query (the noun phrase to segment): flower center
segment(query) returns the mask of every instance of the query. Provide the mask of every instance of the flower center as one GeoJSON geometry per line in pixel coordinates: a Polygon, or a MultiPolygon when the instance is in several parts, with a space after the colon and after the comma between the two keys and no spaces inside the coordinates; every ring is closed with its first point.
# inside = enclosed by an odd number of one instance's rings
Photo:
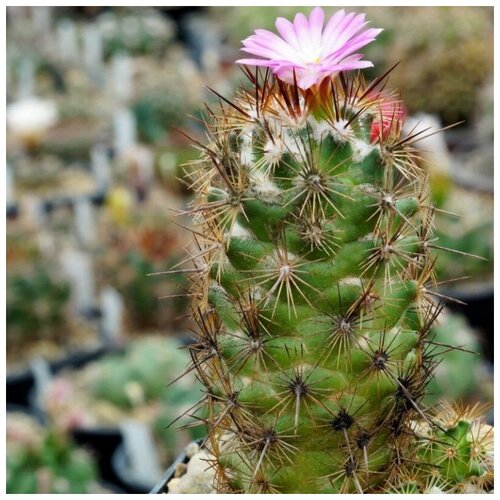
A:
{"type": "Polygon", "coordinates": [[[315,65],[321,63],[322,58],[321,57],[321,47],[315,46],[311,46],[307,47],[304,47],[301,51],[300,55],[304,65],[315,65]]]}

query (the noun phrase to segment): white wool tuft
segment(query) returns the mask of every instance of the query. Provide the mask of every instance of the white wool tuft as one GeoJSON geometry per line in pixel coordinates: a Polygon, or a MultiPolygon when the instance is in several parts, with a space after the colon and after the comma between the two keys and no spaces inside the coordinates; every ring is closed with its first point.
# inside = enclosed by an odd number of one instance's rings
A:
{"type": "Polygon", "coordinates": [[[354,139],[351,144],[353,151],[353,160],[355,163],[359,163],[363,161],[375,148],[375,146],[371,144],[360,139],[354,139]]]}

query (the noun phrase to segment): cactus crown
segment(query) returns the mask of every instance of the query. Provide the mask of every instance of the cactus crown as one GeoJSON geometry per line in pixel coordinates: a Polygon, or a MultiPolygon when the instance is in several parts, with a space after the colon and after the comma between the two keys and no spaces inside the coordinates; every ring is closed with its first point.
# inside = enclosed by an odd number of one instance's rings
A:
{"type": "Polygon", "coordinates": [[[196,199],[190,211],[195,223],[191,253],[193,317],[197,325],[197,341],[191,346],[192,366],[207,389],[201,404],[208,408],[208,434],[219,491],[305,493],[427,490],[432,487],[455,491],[473,478],[484,482],[489,470],[487,438],[477,436],[477,416],[437,417],[420,403],[437,360],[428,332],[440,309],[433,300],[435,286],[432,231],[433,209],[429,197],[427,174],[411,144],[423,135],[415,131],[404,138],[401,133],[403,112],[396,95],[385,90],[388,72],[368,85],[360,73],[339,72],[305,89],[275,77],[269,70],[245,71],[251,84],[231,101],[220,96],[220,110],[208,109],[208,145],[197,143],[202,155],[191,172],[196,199]]]}

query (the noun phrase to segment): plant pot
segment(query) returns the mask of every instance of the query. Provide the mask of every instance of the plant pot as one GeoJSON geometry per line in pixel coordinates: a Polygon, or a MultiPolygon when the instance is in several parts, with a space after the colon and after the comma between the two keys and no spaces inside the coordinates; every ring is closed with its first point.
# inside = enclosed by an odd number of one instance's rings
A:
{"type": "Polygon", "coordinates": [[[116,475],[113,467],[111,458],[116,450],[121,444],[123,439],[120,430],[116,428],[106,428],[77,428],[72,430],[72,438],[76,444],[88,450],[95,457],[99,470],[99,474],[102,481],[111,486],[112,489],[123,490],[119,479],[116,475]]]}
{"type": "MultiPolygon", "coordinates": [[[[32,393],[34,385],[34,376],[31,369],[27,369],[20,372],[8,374],[6,382],[6,400],[7,404],[12,404],[26,407],[30,407],[32,402],[32,393]]],[[[49,365],[51,373],[56,373],[63,369],[71,367],[78,368],[93,360],[98,358],[106,351],[106,347],[99,347],[94,350],[75,352],[65,357],[55,361],[49,362],[49,365]]]]}
{"type": "Polygon", "coordinates": [[[6,218],[12,220],[17,218],[19,214],[19,206],[15,203],[8,203],[7,205],[6,212],[6,218]]]}
{"type": "Polygon", "coordinates": [[[133,479],[129,472],[129,464],[123,443],[121,443],[115,450],[112,456],[111,461],[114,476],[117,478],[116,484],[127,493],[138,494],[143,494],[148,493],[154,485],[146,481],[140,481],[133,479]]]}
{"type": "MultiPolygon", "coordinates": [[[[168,493],[168,484],[174,477],[178,464],[187,464],[190,459],[186,451],[188,447],[186,447],[177,457],[154,487],[148,492],[151,494],[155,494],[168,493]]],[[[201,438],[193,442],[200,446],[203,442],[205,438],[201,438]]]]}
{"type": "Polygon", "coordinates": [[[44,416],[37,410],[24,405],[13,404],[11,403],[7,403],[6,410],[9,413],[22,413],[30,416],[40,424],[44,425],[45,421],[44,416]]]}
{"type": "MultiPolygon", "coordinates": [[[[86,449],[95,458],[99,471],[99,478],[98,483],[105,491],[115,493],[126,493],[116,482],[113,473],[112,467],[108,465],[110,462],[109,458],[112,452],[106,453],[107,450],[116,448],[121,443],[121,433],[102,429],[88,431],[81,429],[77,429],[71,433],[72,440],[76,445],[86,449]]],[[[33,418],[36,422],[42,426],[46,424],[46,420],[45,415],[33,408],[11,404],[7,404],[7,412],[23,413],[33,418]]]]}
{"type": "Polygon", "coordinates": [[[29,396],[34,384],[34,378],[30,369],[22,372],[7,375],[6,382],[6,402],[8,406],[12,405],[29,408],[29,396]]]}
{"type": "MultiPolygon", "coordinates": [[[[65,208],[65,209],[72,208],[77,199],[87,199],[94,207],[102,207],[106,201],[107,193],[107,189],[98,189],[95,191],[87,194],[79,195],[59,195],[51,198],[45,197],[41,197],[40,202],[40,207],[44,214],[50,214],[55,210],[65,208]]],[[[21,215],[22,207],[16,202],[10,202],[6,208],[6,217],[10,220],[15,220],[21,215]]]]}
{"type": "MultiPolygon", "coordinates": [[[[29,368],[19,372],[15,372],[7,375],[6,386],[6,400],[7,404],[12,404],[26,407],[33,408],[34,376],[32,370],[29,368]]],[[[112,352],[120,351],[122,348],[110,347],[102,345],[95,348],[88,350],[75,351],[57,360],[48,362],[51,374],[56,374],[65,369],[77,369],[89,363],[98,359],[105,354],[112,352]]]]}

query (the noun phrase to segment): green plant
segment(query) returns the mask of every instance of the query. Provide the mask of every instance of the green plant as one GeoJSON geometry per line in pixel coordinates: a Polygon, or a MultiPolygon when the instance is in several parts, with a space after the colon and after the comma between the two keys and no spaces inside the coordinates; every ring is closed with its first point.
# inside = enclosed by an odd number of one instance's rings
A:
{"type": "Polygon", "coordinates": [[[466,320],[460,315],[445,311],[440,316],[432,328],[428,340],[433,343],[436,351],[440,353],[440,362],[433,372],[433,376],[426,389],[427,394],[424,400],[426,404],[435,404],[441,400],[454,401],[458,402],[471,396],[480,401],[481,384],[480,379],[480,348],[479,341],[473,330],[469,327],[466,320]]]}
{"type": "Polygon", "coordinates": [[[467,285],[467,281],[476,280],[492,281],[494,256],[493,235],[494,226],[493,215],[493,196],[472,192],[458,186],[450,186],[439,211],[436,216],[436,226],[435,235],[441,247],[454,249],[453,252],[437,250],[438,259],[436,265],[436,272],[439,279],[444,282],[450,279],[450,285],[453,285],[452,281],[464,277],[471,277],[466,281],[457,283],[467,285]]]}
{"type": "Polygon", "coordinates": [[[110,11],[100,14],[97,20],[97,24],[103,37],[103,50],[106,57],[125,51],[135,55],[144,54],[152,55],[164,53],[175,34],[175,27],[171,20],[151,9],[139,8],[134,8],[133,11],[123,12],[110,11]]]}
{"type": "Polygon", "coordinates": [[[7,306],[6,317],[8,346],[13,347],[20,345],[26,346],[26,341],[32,340],[49,339],[62,341],[67,333],[68,321],[67,309],[70,296],[70,286],[46,263],[38,262],[10,272],[7,277],[7,306]]]}
{"type": "Polygon", "coordinates": [[[488,81],[491,76],[493,53],[493,12],[490,8],[464,7],[449,7],[417,8],[388,8],[384,14],[377,8],[370,9],[368,14],[377,23],[383,22],[386,29],[384,51],[380,46],[378,54],[374,53],[374,60],[383,67],[390,67],[392,61],[402,61],[400,69],[394,75],[393,84],[400,89],[411,112],[422,111],[438,114],[446,125],[462,120],[471,121],[478,102],[478,89],[488,81]],[[404,23],[405,29],[400,31],[401,23],[404,23]]]}
{"type": "Polygon", "coordinates": [[[102,227],[104,244],[100,248],[97,261],[98,271],[103,283],[110,284],[117,289],[124,299],[127,319],[132,333],[149,328],[171,328],[187,312],[187,301],[182,296],[182,290],[188,287],[185,276],[177,276],[173,281],[166,279],[162,272],[178,260],[184,236],[177,225],[173,224],[169,216],[161,213],[159,207],[177,208],[175,196],[166,197],[162,191],[151,192],[147,201],[141,205],[140,210],[134,212],[131,196],[126,190],[114,189],[108,199],[107,221],[102,227]]]}
{"type": "Polygon", "coordinates": [[[171,51],[167,59],[160,67],[144,68],[138,77],[137,92],[131,107],[136,119],[139,137],[143,141],[157,145],[164,143],[172,128],[177,127],[186,120],[186,115],[194,113],[201,107],[203,92],[202,81],[198,70],[186,54],[181,51],[171,51]]]}
{"type": "Polygon", "coordinates": [[[160,141],[165,138],[168,129],[185,117],[186,104],[182,99],[182,95],[175,95],[163,86],[155,88],[150,88],[133,103],[133,111],[136,118],[141,139],[149,143],[155,143],[160,141]]]}
{"type": "Polygon", "coordinates": [[[74,444],[64,435],[49,430],[41,430],[37,437],[38,443],[19,443],[12,447],[8,446],[7,457],[7,493],[21,493],[25,494],[40,493],[91,493],[96,492],[97,468],[92,458],[82,450],[76,448],[74,444]]]}
{"type": "Polygon", "coordinates": [[[73,375],[69,374],[56,380],[47,393],[45,404],[47,411],[56,427],[61,428],[92,425],[103,426],[116,426],[124,419],[138,420],[151,427],[157,442],[157,448],[163,463],[168,464],[191,440],[201,437],[203,432],[199,427],[187,428],[183,432],[179,432],[177,426],[190,424],[187,415],[177,419],[179,411],[189,413],[190,408],[198,401],[201,385],[192,374],[168,389],[168,384],[179,377],[189,359],[187,351],[182,349],[182,344],[176,339],[150,336],[133,342],[124,353],[108,355],[73,375]]]}
{"type": "Polygon", "coordinates": [[[89,384],[90,391],[95,398],[106,400],[121,408],[129,409],[139,404],[159,399],[164,392],[168,379],[173,378],[182,371],[186,358],[179,350],[179,342],[173,339],[157,338],[152,337],[135,341],[126,353],[109,355],[98,363],[94,368],[92,379],[89,384]]]}
{"type": "MultiPolygon", "coordinates": [[[[481,423],[477,413],[450,407],[445,413],[428,410],[422,400],[438,356],[434,350],[429,332],[440,310],[434,300],[433,212],[426,169],[417,165],[413,143],[425,134],[417,131],[404,138],[401,132],[403,116],[398,98],[384,90],[387,74],[368,84],[360,74],[341,73],[306,86],[307,71],[301,73],[280,80],[263,71],[248,72],[250,89],[241,91],[220,110],[209,109],[207,145],[196,143],[203,152],[202,161],[193,164],[192,187],[198,193],[191,211],[194,221],[192,315],[198,326],[198,341],[191,347],[195,354],[191,367],[205,385],[209,449],[212,453],[218,492],[349,493],[424,490],[431,484],[442,491],[489,490],[492,478],[492,428],[481,423]]],[[[287,66],[280,63],[275,71],[287,71],[287,66]]]]}
{"type": "Polygon", "coordinates": [[[180,276],[173,282],[165,279],[160,273],[175,261],[174,256],[154,261],[138,249],[129,249],[122,254],[118,255],[114,253],[106,255],[101,263],[105,273],[109,280],[123,296],[125,302],[127,318],[131,332],[135,332],[148,328],[170,327],[184,315],[187,308],[187,302],[182,296],[169,298],[168,295],[179,295],[186,285],[184,277],[180,276]]]}

